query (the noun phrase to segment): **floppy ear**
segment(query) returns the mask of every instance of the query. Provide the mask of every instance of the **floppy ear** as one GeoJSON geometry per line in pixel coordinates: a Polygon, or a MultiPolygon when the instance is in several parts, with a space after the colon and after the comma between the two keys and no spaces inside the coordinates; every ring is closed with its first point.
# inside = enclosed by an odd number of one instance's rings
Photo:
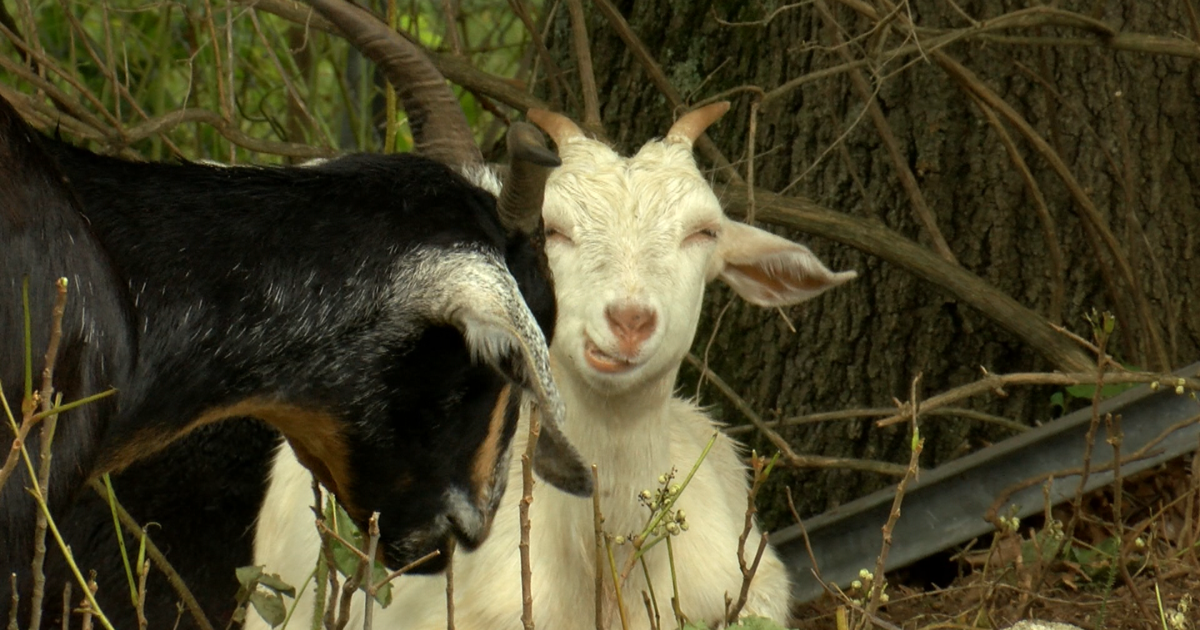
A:
{"type": "Polygon", "coordinates": [[[542,427],[533,462],[534,468],[545,481],[567,493],[589,497],[593,489],[590,471],[576,450],[561,432],[565,408],[552,377],[547,342],[521,295],[516,282],[502,263],[479,256],[471,256],[472,263],[456,266],[451,273],[442,277],[449,282],[443,286],[445,300],[439,300],[442,319],[458,328],[474,358],[493,367],[516,385],[531,394],[541,414],[542,427]]]}
{"type": "Polygon", "coordinates": [[[725,222],[719,241],[717,254],[721,261],[718,276],[746,300],[759,306],[772,307],[792,305],[813,298],[826,290],[858,277],[855,271],[834,272],[828,269],[808,248],[747,224],[729,220],[725,222]]]}

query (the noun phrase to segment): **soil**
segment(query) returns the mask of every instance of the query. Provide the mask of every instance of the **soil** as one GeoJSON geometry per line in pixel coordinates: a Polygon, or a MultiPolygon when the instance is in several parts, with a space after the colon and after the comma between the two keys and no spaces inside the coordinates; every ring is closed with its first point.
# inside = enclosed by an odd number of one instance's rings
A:
{"type": "MultiPolygon", "coordinates": [[[[950,628],[1004,628],[1024,618],[1070,623],[1087,630],[1122,629],[1192,630],[1200,627],[1200,456],[1187,456],[1123,481],[1119,506],[1111,487],[1094,493],[1073,504],[1055,507],[1048,516],[1023,521],[1015,528],[978,539],[960,549],[887,576],[889,601],[875,613],[872,627],[923,630],[950,628]]],[[[794,611],[799,630],[836,629],[839,607],[848,616],[850,627],[863,618],[862,590],[827,595],[794,611]]]]}

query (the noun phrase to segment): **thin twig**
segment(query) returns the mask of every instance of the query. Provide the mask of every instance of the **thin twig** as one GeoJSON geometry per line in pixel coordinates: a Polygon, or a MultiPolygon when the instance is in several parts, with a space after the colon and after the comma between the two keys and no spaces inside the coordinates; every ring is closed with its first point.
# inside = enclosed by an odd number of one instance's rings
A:
{"type": "Polygon", "coordinates": [[[580,0],[567,0],[572,32],[572,40],[579,70],[579,77],[583,94],[584,104],[584,117],[582,123],[584,129],[594,133],[602,132],[596,83],[592,61],[584,11],[580,0]]]}
{"type": "MultiPolygon", "coordinates": [[[[882,601],[886,584],[884,573],[887,558],[892,542],[893,529],[901,514],[901,507],[908,484],[919,476],[919,458],[923,449],[924,439],[920,436],[919,425],[920,405],[918,401],[918,387],[922,374],[918,374],[912,381],[910,394],[911,400],[910,425],[911,429],[910,458],[905,476],[899,482],[888,518],[882,528],[882,541],[881,550],[876,562],[875,571],[871,581],[869,601],[865,608],[866,615],[872,617],[882,601]]],[[[866,616],[863,620],[865,626],[866,616]]]]}
{"type": "Polygon", "coordinates": [[[735,407],[781,452],[786,464],[795,467],[839,467],[898,476],[904,474],[904,467],[891,463],[807,455],[802,456],[795,453],[785,439],[769,427],[765,423],[733,389],[718,376],[706,368],[693,354],[689,353],[686,357],[687,361],[726,396],[735,407]]]}
{"type": "MultiPolygon", "coordinates": [[[[857,420],[868,418],[887,418],[896,415],[896,407],[879,407],[875,408],[850,409],[801,415],[770,421],[764,420],[765,425],[774,429],[785,427],[799,426],[834,421],[857,420]]],[[[973,420],[996,425],[1016,433],[1028,432],[1033,427],[1001,416],[962,407],[944,407],[939,409],[923,411],[924,416],[927,420],[931,417],[940,417],[973,420]]],[[[749,433],[758,429],[751,425],[742,425],[723,429],[726,434],[733,436],[749,433]]]]}
{"type": "MultiPolygon", "coordinates": [[[[17,577],[15,572],[9,574],[10,590],[10,609],[7,630],[19,630],[17,619],[19,608],[19,592],[17,584],[17,577]]],[[[599,626],[597,630],[603,630],[599,626]]]]}
{"type": "Polygon", "coordinates": [[[378,591],[373,579],[373,563],[378,547],[380,537],[379,518],[379,512],[373,512],[368,522],[368,546],[366,556],[368,560],[365,564],[364,570],[366,575],[365,582],[364,621],[363,630],[372,630],[373,614],[375,603],[375,597],[378,591]]]}
{"type": "Polygon", "coordinates": [[[150,568],[150,560],[145,560],[139,568],[138,576],[137,595],[137,599],[135,609],[139,630],[146,630],[148,625],[148,621],[145,615],[146,589],[150,568]]]}
{"type": "Polygon", "coordinates": [[[591,468],[594,490],[592,494],[594,531],[596,549],[595,554],[595,616],[596,630],[606,630],[604,620],[604,576],[602,568],[606,557],[606,539],[603,529],[604,518],[600,506],[600,489],[597,465],[592,463],[591,468]]]}
{"type": "MultiPolygon", "coordinates": [[[[867,83],[860,70],[854,69],[849,72],[851,83],[859,96],[864,102],[875,128],[891,159],[897,176],[909,197],[914,212],[939,255],[951,264],[958,264],[958,261],[937,224],[937,220],[928,205],[905,156],[901,154],[899,143],[876,98],[876,92],[867,83]]],[[[834,44],[844,62],[852,61],[848,47],[842,46],[842,39],[835,29],[830,28],[834,44]]],[[[836,22],[828,7],[823,0],[816,0],[815,5],[826,21],[832,26],[836,22]]]]}
{"type": "Polygon", "coordinates": [[[747,138],[746,180],[748,195],[748,202],[745,223],[754,225],[756,205],[754,197],[755,175],[755,152],[758,116],[760,103],[757,99],[751,102],[747,138]]]}
{"type": "Polygon", "coordinates": [[[457,546],[457,540],[452,538],[447,545],[445,580],[446,584],[445,592],[446,596],[447,618],[447,630],[455,630],[455,613],[454,590],[454,559],[457,546]]]}
{"type": "Polygon", "coordinates": [[[519,505],[519,516],[520,532],[519,549],[521,569],[522,601],[521,622],[525,630],[534,630],[532,584],[530,550],[530,521],[529,512],[533,497],[532,457],[540,432],[540,412],[535,408],[531,408],[529,415],[529,431],[525,451],[521,456],[522,478],[522,498],[519,505]]]}
{"type": "Polygon", "coordinates": [[[1065,266],[1056,228],[1043,194],[1031,170],[1016,146],[1011,136],[1002,124],[991,107],[972,94],[972,99],[982,112],[1004,147],[1011,162],[1020,174],[1030,196],[1043,231],[1043,237],[1049,257],[1051,280],[1049,318],[1051,322],[1057,323],[1062,321],[1065,287],[1065,266]]]}
{"type": "Polygon", "coordinates": [[[941,52],[935,52],[932,57],[948,74],[967,90],[978,97],[1019,130],[1050,165],[1076,201],[1075,207],[1086,230],[1095,234],[1104,244],[1130,291],[1141,321],[1140,329],[1148,335],[1152,354],[1153,365],[1160,370],[1170,369],[1170,360],[1161,336],[1158,324],[1154,318],[1140,280],[1134,272],[1125,251],[1101,215],[1090,196],[1074,175],[1058,153],[1032,127],[1025,118],[968,69],[941,52]]]}
{"type": "MultiPolygon", "coordinates": [[[[665,73],[644,44],[610,0],[596,0],[595,5],[605,16],[611,26],[638,60],[652,82],[666,98],[673,109],[681,109],[685,104],[683,98],[667,77],[665,73]]],[[[745,185],[741,177],[706,135],[702,135],[695,143],[696,148],[732,182],[745,185]]]]}
{"type": "MultiPolygon", "coordinates": [[[[40,468],[38,474],[38,482],[44,499],[49,495],[50,473],[53,453],[52,448],[58,417],[57,413],[51,414],[52,401],[61,404],[61,392],[56,397],[53,382],[54,372],[62,335],[62,323],[67,297],[68,279],[61,276],[55,283],[56,292],[51,314],[51,326],[48,344],[43,360],[42,383],[40,392],[41,412],[47,418],[42,424],[40,440],[40,468]]],[[[30,602],[31,610],[30,628],[40,628],[45,590],[44,562],[46,551],[45,539],[48,526],[48,515],[40,510],[35,517],[34,553],[31,569],[33,584],[30,602]]],[[[31,413],[26,415],[21,424],[33,424],[31,413]]],[[[23,409],[33,410],[29,405],[23,405],[23,409]]]]}
{"type": "MultiPolygon", "coordinates": [[[[980,380],[951,389],[923,401],[923,412],[926,408],[931,411],[985,393],[1003,391],[1004,387],[1012,385],[1058,385],[1067,386],[1083,384],[1097,384],[1097,392],[1102,384],[1129,383],[1177,382],[1182,378],[1174,375],[1145,372],[1121,372],[1104,374],[1099,376],[1091,373],[1017,373],[1002,375],[988,373],[980,380]]],[[[875,426],[884,427],[903,422],[909,413],[906,405],[892,416],[877,421],[875,426]]],[[[1200,379],[1182,377],[1183,384],[1190,389],[1200,389],[1200,379]]]]}
{"type": "Polygon", "coordinates": [[[755,453],[751,456],[752,482],[747,492],[747,504],[742,531],[739,536],[737,550],[739,569],[742,575],[742,583],[736,603],[727,602],[725,621],[727,625],[732,625],[739,617],[747,602],[750,587],[768,543],[768,536],[764,533],[759,532],[759,543],[752,563],[747,563],[745,557],[746,542],[754,528],[754,516],[757,512],[756,499],[759,492],[778,456],[772,458],[770,465],[764,466],[764,460],[755,453]]]}
{"type": "MultiPolygon", "coordinates": [[[[144,537],[147,556],[163,574],[192,617],[200,630],[215,630],[205,615],[203,610],[188,586],[150,537],[145,534],[145,530],[119,502],[112,496],[113,505],[121,525],[132,535],[144,537]]],[[[94,479],[88,482],[92,490],[105,500],[109,501],[109,495],[106,488],[100,480],[94,479]]],[[[124,536],[119,531],[117,536],[124,536]]]]}

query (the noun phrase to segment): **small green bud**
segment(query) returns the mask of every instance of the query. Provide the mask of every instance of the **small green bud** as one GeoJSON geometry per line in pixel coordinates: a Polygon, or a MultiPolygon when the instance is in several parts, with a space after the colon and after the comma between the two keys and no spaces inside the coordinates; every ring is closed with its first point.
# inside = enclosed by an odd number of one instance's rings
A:
{"type": "Polygon", "coordinates": [[[861,589],[863,585],[861,581],[859,580],[855,580],[851,582],[851,588],[854,589],[861,589]]]}

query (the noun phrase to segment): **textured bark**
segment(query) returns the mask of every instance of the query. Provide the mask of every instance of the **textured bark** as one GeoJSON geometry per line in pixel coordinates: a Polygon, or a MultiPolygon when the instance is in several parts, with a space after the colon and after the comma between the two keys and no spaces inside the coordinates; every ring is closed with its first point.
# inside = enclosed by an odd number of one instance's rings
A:
{"type": "MultiPolygon", "coordinates": [[[[1080,222],[1080,205],[1043,156],[1012,124],[1003,124],[1043,195],[1063,258],[1061,313],[1052,296],[1056,280],[1034,198],[993,126],[934,55],[876,56],[874,66],[861,68],[899,150],[954,256],[965,268],[1033,310],[1089,338],[1085,315],[1093,309],[1114,311],[1121,321],[1112,349],[1118,359],[1141,367],[1178,367],[1200,359],[1200,304],[1196,250],[1200,227],[1197,205],[1200,72],[1194,58],[1114,49],[1084,29],[1055,26],[1005,30],[995,35],[1072,39],[1081,45],[966,39],[940,49],[999,95],[1057,150],[1130,260],[1136,287],[1123,280],[1111,254],[1080,222]],[[1151,320],[1143,321],[1136,303],[1139,288],[1151,320]]],[[[765,419],[841,409],[886,406],[908,398],[913,377],[920,372],[925,395],[976,379],[982,365],[993,373],[1053,368],[1038,353],[952,294],[870,254],[798,233],[784,234],[810,246],[834,269],[858,269],[859,280],[786,313],[798,331],[793,333],[780,315],[743,304],[718,284],[712,287],[694,350],[765,419]],[[716,315],[732,301],[709,347],[716,315]]],[[[812,2],[781,11],[766,25],[726,26],[717,21],[759,21],[771,12],[757,3],[692,1],[625,2],[617,7],[683,95],[694,103],[742,84],[772,90],[790,79],[844,63],[834,38],[852,41],[845,49],[854,60],[903,45],[903,17],[867,35],[876,23],[835,0],[826,0],[839,28],[835,31],[812,2]]],[[[848,73],[807,83],[761,110],[758,122],[756,183],[762,188],[805,196],[836,211],[877,221],[931,249],[934,241],[914,210],[885,142],[848,73]]],[[[588,23],[605,130],[614,144],[627,152],[669,128],[674,111],[600,12],[590,8],[588,23]]],[[[802,514],[820,512],[895,480],[840,469],[777,472],[763,499],[764,515],[772,528],[788,523],[783,486],[791,486],[802,514]]],[[[783,430],[797,452],[907,462],[906,428],[874,429],[868,420],[825,423],[783,430]]],[[[1169,38],[1195,34],[1184,3],[1173,0],[1062,2],[1060,8],[1097,19],[1116,30],[1169,38]]],[[[1007,429],[944,416],[924,419],[922,466],[934,466],[1008,436],[1007,429]]],[[[1049,418],[1051,389],[1025,389],[974,403],[974,407],[1030,425],[1049,418]]],[[[733,110],[708,132],[727,158],[736,163],[745,159],[751,93],[733,95],[733,110]]],[[[922,0],[900,9],[920,27],[946,29],[969,25],[949,2],[922,0]]],[[[956,3],[978,21],[1030,6],[1026,1],[977,2],[956,3]]],[[[550,43],[569,76],[574,69],[565,10],[561,12],[550,43]]],[[[746,421],[717,391],[705,386],[700,395],[716,415],[736,425],[746,421]]],[[[685,368],[681,392],[694,394],[696,373],[685,368]]],[[[769,452],[769,444],[754,438],[750,444],[769,452]]]]}

